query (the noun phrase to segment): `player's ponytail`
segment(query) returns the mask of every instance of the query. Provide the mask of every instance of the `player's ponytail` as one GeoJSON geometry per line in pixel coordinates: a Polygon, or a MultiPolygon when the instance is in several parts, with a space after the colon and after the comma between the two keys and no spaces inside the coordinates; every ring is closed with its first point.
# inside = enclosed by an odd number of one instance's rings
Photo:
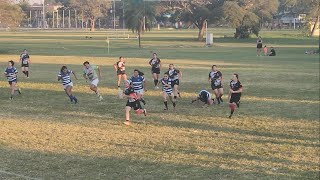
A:
{"type": "Polygon", "coordinates": [[[15,64],[13,60],[11,60],[7,62],[10,62],[13,67],[14,65],[15,64]]]}
{"type": "Polygon", "coordinates": [[[68,68],[66,66],[62,66],[60,72],[64,72],[62,71],[68,68]]]}
{"type": "Polygon", "coordinates": [[[237,79],[239,79],[239,75],[236,73],[232,74],[235,75],[237,79]]]}

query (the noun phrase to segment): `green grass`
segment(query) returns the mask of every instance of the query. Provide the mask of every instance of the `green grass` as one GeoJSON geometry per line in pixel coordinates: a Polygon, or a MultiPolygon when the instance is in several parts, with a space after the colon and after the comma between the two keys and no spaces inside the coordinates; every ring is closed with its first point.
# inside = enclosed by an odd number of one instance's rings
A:
{"type": "Polygon", "coordinates": [[[10,102],[7,82],[3,77],[0,82],[0,179],[24,179],[11,173],[39,179],[319,179],[319,55],[304,55],[305,50],[317,48],[318,40],[301,36],[297,31],[263,31],[261,35],[266,45],[276,47],[279,57],[255,57],[255,39],[238,40],[231,38],[234,31],[226,29],[210,29],[214,34],[214,47],[205,47],[203,43],[195,41],[197,32],[192,30],[175,31],[165,30],[146,33],[143,38],[143,49],[137,48],[137,40],[111,40],[110,54],[107,53],[105,40],[107,32],[99,31],[94,33],[53,31],[11,32],[1,32],[0,41],[0,67],[4,69],[8,60],[18,60],[19,52],[24,48],[29,49],[32,62],[30,79],[26,79],[20,75],[19,84],[24,93],[10,102]],[[133,127],[123,126],[125,100],[118,100],[115,79],[115,73],[112,66],[119,56],[126,56],[127,71],[130,75],[134,68],[138,68],[145,72],[149,87],[145,97],[149,114],[146,118],[137,116],[132,113],[133,127]],[[225,91],[227,95],[229,78],[233,72],[239,73],[244,89],[241,105],[231,120],[227,118],[229,111],[228,104],[203,109],[200,104],[189,104],[191,100],[201,88],[211,90],[206,78],[212,64],[217,64],[225,78],[225,91]],[[178,102],[178,112],[162,113],[163,106],[159,91],[153,90],[147,62],[152,52],[157,52],[165,67],[172,62],[184,72],[181,87],[182,97],[178,102]],[[65,64],[80,76],[82,69],[81,63],[86,60],[101,66],[103,75],[100,87],[105,100],[100,103],[83,80],[74,81],[74,94],[79,98],[79,104],[74,105],[70,103],[56,77],[60,67],[65,64]],[[92,36],[94,39],[86,40],[84,36],[92,36]]]}

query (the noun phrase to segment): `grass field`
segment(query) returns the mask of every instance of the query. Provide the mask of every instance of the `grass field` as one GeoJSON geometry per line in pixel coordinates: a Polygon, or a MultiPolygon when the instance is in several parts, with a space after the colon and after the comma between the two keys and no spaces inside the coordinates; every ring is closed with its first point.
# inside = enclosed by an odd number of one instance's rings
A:
{"type": "Polygon", "coordinates": [[[318,48],[318,39],[304,37],[294,31],[283,31],[261,32],[265,44],[276,48],[278,57],[256,57],[255,52],[255,39],[239,40],[231,38],[234,31],[225,29],[210,29],[214,34],[214,47],[205,47],[203,43],[195,41],[197,33],[191,30],[177,31],[155,31],[145,34],[142,43],[144,48],[138,49],[137,40],[110,40],[110,54],[106,53],[106,32],[89,33],[85,32],[40,31],[24,32],[0,32],[0,68],[4,69],[8,60],[17,60],[21,50],[25,48],[29,50],[32,61],[30,79],[25,79],[20,71],[19,84],[24,93],[10,102],[8,84],[3,76],[0,82],[0,179],[319,179],[319,55],[304,55],[305,50],[318,48]],[[145,72],[149,87],[145,97],[149,114],[146,118],[132,115],[133,126],[129,127],[123,125],[125,100],[118,100],[117,95],[115,73],[112,66],[119,56],[125,56],[129,75],[135,67],[145,72]],[[200,104],[190,104],[190,100],[202,89],[211,90],[207,80],[207,75],[212,64],[217,64],[225,78],[225,93],[229,91],[228,82],[232,73],[237,72],[244,87],[244,91],[240,107],[235,113],[233,119],[228,119],[229,109],[227,103],[203,109],[200,104]],[[159,90],[153,90],[148,64],[151,52],[157,52],[166,68],[171,62],[184,72],[181,86],[182,98],[178,100],[178,112],[162,113],[163,105],[159,90]],[[76,105],[70,103],[56,77],[61,65],[66,65],[81,77],[82,62],[86,60],[101,66],[103,76],[100,87],[105,100],[99,103],[96,97],[89,89],[84,80],[74,81],[74,91],[80,102],[76,105]],[[91,35],[93,39],[84,39],[91,35]]]}

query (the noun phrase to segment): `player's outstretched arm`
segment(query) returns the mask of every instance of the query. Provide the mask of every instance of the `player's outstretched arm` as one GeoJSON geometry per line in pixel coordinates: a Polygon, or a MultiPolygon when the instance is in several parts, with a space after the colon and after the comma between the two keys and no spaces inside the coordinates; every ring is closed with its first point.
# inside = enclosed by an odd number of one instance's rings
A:
{"type": "Polygon", "coordinates": [[[75,73],[72,71],[72,73],[74,76],[77,81],[78,79],[75,73]]]}
{"type": "Polygon", "coordinates": [[[100,67],[96,68],[98,69],[98,72],[99,80],[101,80],[101,71],[100,67]]]}

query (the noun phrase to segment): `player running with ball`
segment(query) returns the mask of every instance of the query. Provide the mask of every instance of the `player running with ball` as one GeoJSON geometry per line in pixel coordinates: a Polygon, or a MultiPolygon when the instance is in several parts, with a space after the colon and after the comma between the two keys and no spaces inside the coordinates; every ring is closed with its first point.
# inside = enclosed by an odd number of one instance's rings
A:
{"type": "Polygon", "coordinates": [[[125,111],[125,116],[126,120],[124,123],[125,125],[129,125],[131,124],[130,117],[130,112],[132,108],[133,108],[136,114],[138,114],[138,115],[143,113],[146,117],[147,113],[145,108],[144,110],[141,105],[140,101],[136,93],[135,92],[133,87],[131,87],[130,82],[131,81],[128,80],[124,81],[124,85],[125,89],[124,89],[123,93],[127,98],[128,99],[126,104],[125,111]]]}
{"type": "Polygon", "coordinates": [[[73,83],[70,76],[72,73],[77,81],[78,79],[76,75],[73,71],[69,70],[68,69],[66,66],[62,66],[60,71],[58,75],[58,81],[62,80],[61,81],[63,86],[66,93],[70,99],[70,101],[75,103],[75,105],[78,101],[76,97],[72,94],[73,83]]]}
{"type": "Polygon", "coordinates": [[[87,61],[86,60],[83,64],[84,67],[83,76],[85,79],[90,81],[90,89],[95,92],[99,99],[99,101],[103,100],[103,99],[98,90],[98,85],[99,81],[101,78],[101,72],[99,67],[95,65],[89,65],[91,64],[87,61]],[[98,74],[97,72],[98,70],[98,74]]]}
{"type": "Polygon", "coordinates": [[[134,71],[133,75],[130,79],[130,81],[133,87],[134,91],[137,95],[141,102],[145,105],[146,103],[144,99],[143,100],[143,95],[146,90],[146,81],[143,75],[145,75],[137,69],[134,69],[134,71]]]}

